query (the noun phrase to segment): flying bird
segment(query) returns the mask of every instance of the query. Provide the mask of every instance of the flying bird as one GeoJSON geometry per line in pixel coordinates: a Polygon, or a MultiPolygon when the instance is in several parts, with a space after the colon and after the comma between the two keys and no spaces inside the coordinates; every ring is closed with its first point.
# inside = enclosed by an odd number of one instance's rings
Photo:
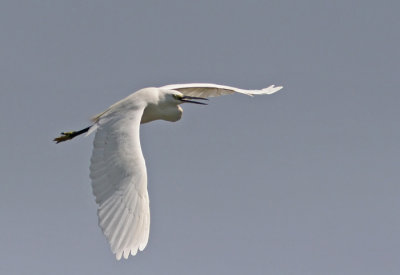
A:
{"type": "Polygon", "coordinates": [[[147,188],[147,175],[145,163],[140,144],[139,130],[140,124],[146,123],[156,120],[164,120],[174,122],[180,119],[183,111],[179,104],[189,103],[206,105],[207,98],[236,93],[244,94],[249,96],[275,93],[283,87],[273,85],[260,90],[247,90],[221,85],[201,83],[175,84],[156,88],[152,87],[139,90],[112,105],[103,112],[91,118],[93,125],[79,131],[62,132],[60,136],[53,140],[57,143],[64,142],[84,133],[96,132],[94,140],[90,166],[90,175],[93,192],[98,206],[98,223],[107,239],[113,252],[119,261],[123,256],[126,260],[129,255],[136,255],[138,250],[142,251],[147,245],[149,236],[150,220],[149,198],[147,188]]]}

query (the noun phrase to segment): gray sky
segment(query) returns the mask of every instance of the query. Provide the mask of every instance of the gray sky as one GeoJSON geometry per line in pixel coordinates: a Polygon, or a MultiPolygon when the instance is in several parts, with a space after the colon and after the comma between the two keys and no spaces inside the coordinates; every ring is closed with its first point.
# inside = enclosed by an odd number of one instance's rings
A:
{"type": "Polygon", "coordinates": [[[399,101],[400,38],[398,13],[400,5],[397,1],[146,1],[14,1],[3,0],[0,4],[0,73],[1,159],[0,212],[1,224],[0,273],[5,274],[400,274],[399,164],[400,158],[399,101]],[[148,169],[151,216],[150,241],[145,251],[126,261],[117,262],[97,225],[96,206],[91,192],[88,167],[93,136],[54,146],[51,140],[62,130],[78,130],[88,125],[88,118],[139,88],[186,82],[209,82],[247,88],[261,88],[272,84],[283,85],[284,89],[274,95],[251,98],[237,95],[212,99],[209,106],[185,106],[183,119],[177,123],[155,122],[141,128],[142,145],[148,169]]]}

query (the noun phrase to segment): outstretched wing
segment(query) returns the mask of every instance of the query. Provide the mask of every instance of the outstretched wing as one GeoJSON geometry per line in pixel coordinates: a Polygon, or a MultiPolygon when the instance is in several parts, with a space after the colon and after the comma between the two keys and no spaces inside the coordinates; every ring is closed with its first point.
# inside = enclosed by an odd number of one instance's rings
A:
{"type": "Polygon", "coordinates": [[[150,218],[149,201],[147,189],[147,176],[145,164],[140,145],[139,130],[140,122],[143,112],[143,108],[136,109],[108,115],[100,117],[96,124],[97,129],[91,161],[90,170],[93,191],[98,205],[98,218],[100,226],[118,260],[123,256],[127,258],[129,254],[136,255],[138,248],[141,252],[147,244],[149,235],[150,218]]]}
{"type": "Polygon", "coordinates": [[[259,90],[248,90],[227,86],[214,84],[204,83],[192,83],[188,84],[174,84],[161,87],[162,89],[176,90],[182,93],[187,96],[204,97],[213,97],[235,93],[240,93],[245,94],[250,96],[254,95],[271,94],[276,92],[283,88],[280,86],[276,86],[272,85],[266,88],[259,90]]]}

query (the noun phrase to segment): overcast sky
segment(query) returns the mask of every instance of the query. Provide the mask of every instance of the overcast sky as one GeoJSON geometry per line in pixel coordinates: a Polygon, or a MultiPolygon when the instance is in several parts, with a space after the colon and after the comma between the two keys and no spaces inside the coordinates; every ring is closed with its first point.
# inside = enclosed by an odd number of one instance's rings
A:
{"type": "Polygon", "coordinates": [[[399,169],[400,157],[399,102],[400,42],[399,1],[288,1],[176,1],[20,1],[2,0],[0,4],[0,111],[1,173],[0,196],[0,274],[369,274],[400,274],[400,182],[399,169]],[[213,98],[208,106],[185,106],[182,120],[176,123],[158,121],[141,127],[142,146],[147,164],[151,214],[150,240],[146,250],[127,260],[117,262],[97,224],[96,208],[89,181],[89,165],[93,136],[55,145],[51,140],[63,130],[78,130],[88,125],[88,118],[134,91],[144,87],[187,82],[208,82],[252,89],[265,87],[271,84],[283,85],[284,89],[271,96],[248,97],[240,95],[213,98]]]}

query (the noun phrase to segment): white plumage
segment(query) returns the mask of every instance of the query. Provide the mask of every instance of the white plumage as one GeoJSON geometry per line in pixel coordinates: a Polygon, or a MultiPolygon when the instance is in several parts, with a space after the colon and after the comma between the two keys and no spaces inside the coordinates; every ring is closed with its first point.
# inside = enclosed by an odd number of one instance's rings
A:
{"type": "Polygon", "coordinates": [[[112,252],[116,254],[118,260],[123,255],[126,259],[129,254],[135,255],[138,249],[143,250],[147,243],[149,235],[150,214],[149,209],[149,200],[147,190],[147,177],[145,163],[140,146],[139,133],[139,125],[144,108],[139,108],[125,113],[116,113],[110,118],[99,119],[97,123],[98,128],[95,136],[90,168],[90,177],[92,182],[93,193],[99,206],[98,211],[99,224],[110,244],[112,252]]]}
{"type": "Polygon", "coordinates": [[[118,260],[122,257],[128,258],[129,254],[136,255],[138,250],[142,251],[146,246],[149,238],[150,218],[149,199],[147,189],[147,176],[145,162],[141,149],[139,132],[140,124],[159,119],[170,121],[178,121],[183,113],[180,104],[185,102],[205,104],[192,99],[202,100],[206,97],[213,97],[237,92],[248,95],[271,94],[283,88],[272,85],[262,90],[245,90],[232,87],[213,84],[196,84],[179,84],[169,85],[158,88],[145,88],[134,93],[113,105],[102,113],[93,117],[94,124],[90,127],[77,132],[62,133],[62,135],[54,140],[58,143],[72,138],[87,131],[89,133],[96,131],[90,167],[90,175],[93,191],[98,207],[98,214],[99,224],[110,245],[113,252],[118,260]]]}
{"type": "Polygon", "coordinates": [[[192,83],[188,84],[175,84],[167,85],[160,88],[167,89],[176,90],[188,96],[203,97],[213,97],[235,93],[240,93],[245,94],[250,96],[257,95],[268,94],[272,94],[282,89],[282,86],[276,86],[272,85],[266,88],[259,90],[246,90],[233,87],[215,84],[203,83],[192,83]]]}

